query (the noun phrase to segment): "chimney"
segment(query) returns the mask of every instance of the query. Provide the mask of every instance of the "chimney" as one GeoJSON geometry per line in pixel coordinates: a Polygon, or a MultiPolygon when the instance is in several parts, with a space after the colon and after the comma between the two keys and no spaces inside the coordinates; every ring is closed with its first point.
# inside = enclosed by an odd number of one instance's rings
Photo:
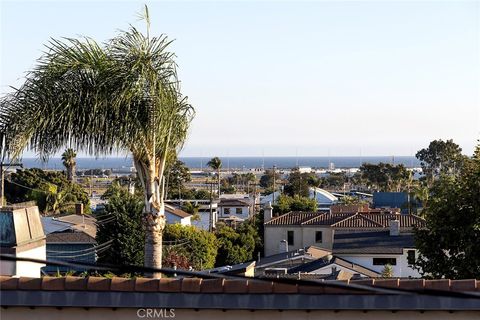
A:
{"type": "Polygon", "coordinates": [[[400,230],[400,221],[398,220],[390,220],[390,236],[399,236],[400,230]]]}
{"type": "Polygon", "coordinates": [[[284,253],[288,252],[288,242],[285,240],[281,240],[279,244],[279,253],[284,253]]]}
{"type": "Polygon", "coordinates": [[[272,202],[268,202],[264,208],[264,223],[265,223],[271,220],[273,216],[273,209],[271,203],[272,202]]]}

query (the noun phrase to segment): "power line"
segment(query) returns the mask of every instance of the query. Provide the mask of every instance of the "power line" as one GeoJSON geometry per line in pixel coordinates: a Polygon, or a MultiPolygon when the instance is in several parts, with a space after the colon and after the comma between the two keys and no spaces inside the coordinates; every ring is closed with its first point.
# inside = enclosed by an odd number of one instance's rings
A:
{"type": "Polygon", "coordinates": [[[50,250],[46,250],[47,253],[66,253],[70,254],[75,253],[80,253],[89,251],[93,251],[97,249],[101,248],[113,242],[115,240],[113,239],[110,240],[96,246],[87,249],[68,251],[62,251],[50,250]]]}

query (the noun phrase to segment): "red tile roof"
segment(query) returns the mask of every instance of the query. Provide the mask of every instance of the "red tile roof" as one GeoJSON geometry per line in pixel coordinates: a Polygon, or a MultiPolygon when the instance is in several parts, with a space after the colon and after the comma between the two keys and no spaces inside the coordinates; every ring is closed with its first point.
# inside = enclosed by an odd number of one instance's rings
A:
{"type": "Polygon", "coordinates": [[[389,227],[390,220],[400,220],[400,229],[410,229],[414,226],[423,227],[425,226],[425,220],[418,216],[414,215],[406,215],[387,213],[328,213],[306,212],[299,212],[293,211],[272,219],[264,224],[268,226],[275,225],[313,225],[330,226],[336,229],[381,229],[389,227]]]}
{"type": "MultiPolygon", "coordinates": [[[[282,294],[306,292],[316,294],[338,293],[338,288],[323,286],[310,286],[307,291],[304,284],[284,283],[275,281],[242,279],[228,279],[170,278],[153,279],[149,278],[138,278],[132,279],[116,277],[112,278],[90,277],[48,277],[36,278],[0,276],[0,290],[55,291],[92,291],[147,292],[196,293],[200,292],[211,293],[278,293],[282,294]]],[[[382,287],[406,289],[434,289],[461,292],[480,291],[480,280],[471,279],[457,280],[440,279],[436,280],[412,279],[367,279],[365,280],[351,280],[343,281],[344,284],[370,285],[376,287],[382,287]]],[[[349,291],[348,287],[341,290],[349,291]]]]}

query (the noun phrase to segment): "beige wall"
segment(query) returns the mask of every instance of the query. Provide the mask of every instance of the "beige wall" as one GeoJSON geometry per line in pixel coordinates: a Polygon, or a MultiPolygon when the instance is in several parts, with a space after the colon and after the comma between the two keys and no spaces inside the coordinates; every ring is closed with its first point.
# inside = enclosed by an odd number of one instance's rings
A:
{"type": "Polygon", "coordinates": [[[333,241],[333,230],[330,228],[310,226],[265,226],[265,246],[264,252],[265,256],[268,256],[279,253],[279,243],[283,240],[287,240],[287,231],[294,231],[294,245],[288,248],[289,251],[298,249],[313,245],[331,250],[333,241]],[[323,241],[322,243],[315,243],[315,231],[322,231],[323,241]]]}
{"type": "MultiPolygon", "coordinates": [[[[412,311],[399,311],[394,313],[387,311],[341,311],[337,312],[331,311],[286,311],[280,312],[277,310],[254,311],[244,310],[205,310],[173,309],[174,318],[167,310],[168,317],[160,317],[157,312],[157,317],[147,317],[146,309],[120,308],[115,310],[108,308],[91,308],[87,310],[80,308],[65,308],[61,309],[51,308],[37,308],[33,309],[20,307],[10,307],[6,309],[0,309],[1,319],[18,320],[30,319],[41,320],[61,320],[65,319],[74,320],[83,320],[87,319],[91,320],[102,319],[128,320],[143,319],[176,319],[180,320],[217,319],[241,320],[248,319],[254,320],[259,319],[293,320],[298,319],[347,320],[379,320],[390,319],[394,320],[413,319],[421,319],[446,320],[454,318],[459,319],[473,320],[480,318],[480,311],[470,311],[450,313],[446,311],[427,311],[423,313],[412,311]]],[[[157,309],[158,312],[163,309],[157,309]]]]}

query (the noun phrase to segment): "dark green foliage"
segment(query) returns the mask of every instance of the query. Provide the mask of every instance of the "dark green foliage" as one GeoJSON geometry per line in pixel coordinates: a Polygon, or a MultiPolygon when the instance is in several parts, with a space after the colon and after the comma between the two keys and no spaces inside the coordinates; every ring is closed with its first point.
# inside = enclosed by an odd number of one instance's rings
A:
{"type": "Polygon", "coordinates": [[[127,264],[142,265],[144,260],[144,241],[145,233],[142,224],[143,209],[144,205],[142,198],[138,196],[129,194],[127,190],[115,183],[108,189],[108,202],[98,221],[97,242],[100,244],[113,239],[112,246],[106,251],[100,254],[99,261],[107,263],[120,264],[127,264]]]}
{"type": "Polygon", "coordinates": [[[322,177],[319,182],[320,187],[325,188],[339,189],[343,189],[344,185],[348,180],[348,178],[344,172],[341,172],[337,173],[331,173],[327,176],[326,177],[322,177]]]}
{"type": "Polygon", "coordinates": [[[360,168],[361,177],[366,183],[370,187],[377,191],[394,191],[398,192],[405,189],[411,175],[403,164],[393,165],[387,163],[374,164],[364,163],[360,168]]]}
{"type": "Polygon", "coordinates": [[[309,197],[309,186],[310,188],[309,182],[311,182],[311,174],[307,173],[301,173],[297,170],[293,170],[290,174],[288,178],[288,183],[284,189],[284,193],[292,197],[296,195],[304,197],[309,197]]]}
{"type": "Polygon", "coordinates": [[[280,174],[277,172],[276,171],[274,176],[274,170],[268,169],[265,172],[265,174],[261,176],[259,183],[261,187],[266,188],[273,188],[273,179],[275,175],[275,179],[277,183],[280,181],[280,174]]]}
{"type": "Polygon", "coordinates": [[[218,243],[218,254],[216,258],[216,266],[233,265],[249,261],[253,259],[257,241],[259,237],[256,229],[250,223],[242,223],[236,230],[227,226],[219,226],[216,232],[218,243]]]}
{"type": "Polygon", "coordinates": [[[163,236],[164,246],[164,251],[169,251],[174,250],[179,255],[185,256],[195,270],[199,270],[213,268],[215,262],[215,258],[217,254],[217,245],[215,235],[206,231],[198,229],[193,226],[183,226],[179,224],[170,224],[165,227],[163,236]]]}
{"type": "Polygon", "coordinates": [[[435,278],[463,279],[480,278],[480,146],[478,146],[473,158],[465,161],[462,170],[458,176],[446,175],[441,175],[432,188],[428,207],[423,210],[427,223],[427,229],[416,230],[416,246],[421,253],[416,265],[421,268],[424,275],[435,278]]]}
{"type": "Polygon", "coordinates": [[[166,169],[167,189],[167,199],[177,199],[181,198],[186,199],[192,199],[184,195],[187,193],[184,185],[191,181],[191,175],[189,170],[182,161],[175,158],[168,164],[166,169]]]}
{"type": "Polygon", "coordinates": [[[415,155],[421,162],[422,170],[428,180],[429,184],[433,183],[433,179],[440,174],[455,173],[460,169],[465,158],[461,153],[462,149],[451,140],[444,141],[440,139],[430,142],[429,147],[419,150],[415,155]]]}
{"type": "Polygon", "coordinates": [[[11,174],[9,179],[5,181],[5,195],[8,203],[15,203],[29,201],[36,201],[41,212],[56,213],[66,211],[73,206],[74,203],[83,203],[85,213],[90,213],[90,203],[87,192],[79,185],[73,182],[67,180],[67,177],[63,173],[54,171],[45,171],[37,168],[20,170],[11,174]]]}
{"type": "Polygon", "coordinates": [[[295,196],[293,197],[282,195],[278,199],[277,205],[274,205],[274,212],[281,214],[293,211],[315,212],[317,209],[317,205],[316,200],[305,197],[295,196]]]}

